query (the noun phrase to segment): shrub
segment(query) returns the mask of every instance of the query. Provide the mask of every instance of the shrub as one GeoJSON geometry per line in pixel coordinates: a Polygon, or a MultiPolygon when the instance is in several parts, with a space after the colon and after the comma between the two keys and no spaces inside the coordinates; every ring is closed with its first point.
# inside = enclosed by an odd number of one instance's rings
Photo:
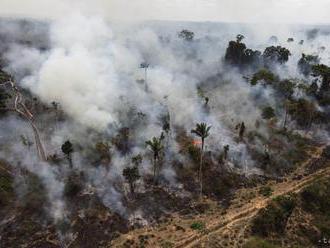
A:
{"type": "MultiPolygon", "coordinates": [[[[329,203],[330,195],[330,183],[326,180],[322,180],[316,182],[309,186],[301,192],[301,197],[302,205],[303,209],[313,215],[313,223],[324,237],[330,237],[330,201],[329,203]]],[[[311,236],[309,240],[315,241],[322,237],[318,236],[315,237],[311,236]]]]}
{"type": "Polygon", "coordinates": [[[273,191],[271,187],[267,186],[264,186],[260,188],[259,193],[260,194],[266,197],[268,197],[272,195],[273,191]]]}
{"type": "Polygon", "coordinates": [[[304,209],[312,213],[316,213],[329,214],[330,216],[330,203],[329,199],[330,195],[330,183],[326,181],[321,181],[313,184],[309,186],[301,193],[301,197],[303,201],[303,205],[304,209]]]}
{"type": "Polygon", "coordinates": [[[330,159],[330,145],[329,145],[323,150],[322,154],[322,158],[323,157],[327,159],[330,159]]]}
{"type": "Polygon", "coordinates": [[[204,223],[200,222],[196,222],[192,223],[190,227],[191,227],[191,229],[195,230],[202,231],[205,227],[204,223]]]}

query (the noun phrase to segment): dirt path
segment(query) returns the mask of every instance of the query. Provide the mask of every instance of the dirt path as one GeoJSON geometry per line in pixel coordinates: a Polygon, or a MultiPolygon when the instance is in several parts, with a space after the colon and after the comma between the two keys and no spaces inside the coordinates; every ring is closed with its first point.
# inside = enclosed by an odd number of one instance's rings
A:
{"type": "MultiPolygon", "coordinates": [[[[220,237],[220,235],[226,232],[233,232],[231,227],[232,227],[240,223],[241,227],[239,231],[235,230],[233,235],[241,237],[244,233],[245,228],[246,229],[249,222],[258,213],[260,209],[265,208],[273,198],[290,193],[296,193],[300,191],[315,180],[320,178],[329,177],[330,175],[330,168],[326,168],[304,177],[299,180],[295,180],[293,176],[289,177],[287,181],[271,185],[273,193],[271,198],[259,197],[254,198],[249,202],[238,208],[234,206],[229,209],[226,215],[224,215],[220,221],[216,221],[212,220],[212,216],[210,216],[210,223],[207,227],[207,231],[201,234],[197,234],[176,244],[174,247],[183,248],[193,247],[197,245],[202,245],[204,243],[209,241],[211,236],[216,236],[220,237]]],[[[307,165],[314,159],[319,157],[322,152],[324,147],[320,147],[313,155],[310,159],[300,166],[296,173],[303,172],[307,165]]],[[[222,247],[221,240],[213,239],[212,247],[222,247]]],[[[239,247],[237,241],[241,239],[236,238],[231,240],[230,247],[239,247]]],[[[247,191],[250,189],[244,189],[247,191]]]]}
{"type": "MultiPolygon", "coordinates": [[[[324,147],[320,147],[314,151],[310,158],[293,173],[285,178],[285,181],[279,183],[271,180],[268,184],[273,190],[271,197],[265,197],[258,194],[260,186],[253,188],[245,188],[238,191],[230,207],[225,210],[216,203],[208,200],[212,210],[202,215],[190,217],[174,216],[169,223],[160,224],[156,226],[137,229],[121,237],[112,243],[112,247],[123,247],[123,243],[128,240],[139,240],[139,237],[148,236],[152,236],[144,246],[153,248],[160,247],[174,247],[178,248],[195,247],[241,247],[245,238],[246,230],[253,219],[260,209],[265,208],[273,198],[290,193],[296,193],[317,179],[330,176],[330,166],[308,175],[306,175],[306,167],[315,159],[319,158],[322,152],[324,147]],[[191,230],[190,226],[194,222],[201,222],[207,224],[202,232],[191,230]],[[165,245],[168,241],[171,245],[165,245]]],[[[126,247],[139,247],[132,244],[126,247]]]]}

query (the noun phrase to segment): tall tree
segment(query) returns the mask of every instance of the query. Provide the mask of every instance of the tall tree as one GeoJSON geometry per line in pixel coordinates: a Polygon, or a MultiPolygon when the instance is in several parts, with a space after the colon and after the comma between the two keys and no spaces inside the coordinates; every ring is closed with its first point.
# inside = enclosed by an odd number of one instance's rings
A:
{"type": "Polygon", "coordinates": [[[242,41],[244,38],[244,36],[240,34],[236,36],[236,41],[230,41],[226,50],[225,57],[224,59],[227,64],[231,65],[236,66],[241,69],[244,69],[245,67],[256,66],[258,67],[260,60],[261,52],[256,50],[256,51],[253,50],[246,47],[246,46],[242,41]]]}
{"type": "Polygon", "coordinates": [[[72,143],[68,140],[62,145],[61,149],[62,151],[66,156],[68,160],[70,167],[71,168],[73,167],[72,156],[72,152],[74,151],[72,143]]]}
{"type": "Polygon", "coordinates": [[[303,74],[304,76],[308,76],[311,74],[312,70],[312,66],[318,64],[320,61],[320,57],[319,59],[318,55],[307,55],[303,53],[302,52],[302,57],[300,58],[298,62],[298,66],[299,72],[303,74]]]}
{"type": "Polygon", "coordinates": [[[239,136],[240,140],[242,140],[244,136],[246,127],[245,128],[245,124],[246,123],[242,122],[239,129],[239,136]]]}
{"type": "Polygon", "coordinates": [[[143,158],[141,154],[137,154],[139,155],[136,155],[131,158],[131,163],[134,165],[130,167],[129,166],[123,170],[123,175],[125,179],[128,183],[130,187],[130,191],[133,196],[135,195],[136,181],[138,181],[140,179],[139,166],[142,162],[143,158]]]}
{"type": "Polygon", "coordinates": [[[200,157],[199,176],[200,190],[200,194],[202,197],[203,187],[202,173],[203,163],[203,155],[204,151],[205,139],[209,136],[210,132],[211,126],[207,126],[207,124],[205,123],[197,123],[195,129],[193,129],[192,128],[191,133],[197,135],[201,140],[201,153],[200,157]]]}
{"type": "Polygon", "coordinates": [[[161,152],[163,149],[164,148],[162,143],[164,136],[162,135],[159,137],[154,137],[150,140],[146,141],[146,143],[147,147],[151,147],[150,148],[153,153],[153,159],[154,181],[155,185],[157,182],[160,164],[160,158],[161,152]]]}
{"type": "Polygon", "coordinates": [[[138,167],[142,162],[143,158],[141,154],[139,154],[137,155],[133,157],[132,156],[131,162],[132,162],[134,166],[138,167]]]}
{"type": "Polygon", "coordinates": [[[323,106],[330,105],[330,67],[323,64],[320,64],[312,66],[312,75],[316,77],[321,77],[322,81],[321,85],[317,94],[317,98],[321,106],[322,105],[323,106]]]}
{"type": "Polygon", "coordinates": [[[150,65],[146,62],[144,62],[140,64],[140,68],[143,69],[144,69],[145,73],[145,77],[144,81],[145,87],[145,91],[148,91],[148,86],[147,79],[148,79],[147,75],[148,77],[147,73],[149,66],[150,65]]]}

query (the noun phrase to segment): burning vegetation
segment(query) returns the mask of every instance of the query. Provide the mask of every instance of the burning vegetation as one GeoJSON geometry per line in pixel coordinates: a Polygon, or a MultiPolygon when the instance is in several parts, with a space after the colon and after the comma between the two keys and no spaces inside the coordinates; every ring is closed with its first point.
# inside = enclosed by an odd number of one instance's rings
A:
{"type": "MultiPolygon", "coordinates": [[[[212,31],[193,30],[194,26],[178,31],[170,25],[161,32],[151,23],[146,27],[132,26],[130,34],[111,30],[109,24],[97,18],[74,15],[64,22],[44,23],[4,21],[0,35],[0,138],[0,247],[16,247],[24,245],[28,247],[109,247],[126,234],[144,227],[154,227],[162,223],[172,223],[174,216],[192,220],[196,217],[210,212],[214,203],[224,211],[235,201],[235,194],[240,190],[263,186],[259,192],[264,197],[270,197],[274,191],[265,184],[271,181],[282,182],[307,161],[315,150],[328,144],[330,99],[330,71],[327,47],[318,50],[313,44],[315,38],[324,45],[324,36],[316,34],[313,40],[308,39],[310,31],[287,33],[295,38],[269,36],[249,49],[246,43],[253,32],[237,35],[234,40],[212,31]],[[23,38],[26,29],[34,31],[32,39],[23,38]],[[15,29],[5,30],[9,22],[15,29]]],[[[276,235],[283,235],[287,224],[298,205],[305,211],[318,211],[313,223],[326,232],[330,231],[320,223],[322,214],[326,214],[329,209],[316,190],[321,186],[312,185],[299,195],[277,197],[256,217],[251,228],[252,238],[246,244],[268,243],[262,239],[278,240],[276,235]],[[311,198],[320,201],[320,209],[309,202],[311,198]]],[[[128,239],[121,243],[122,247],[156,247],[152,240],[155,236],[139,236],[139,241],[128,239]]],[[[322,155],[322,167],[313,166],[305,172],[311,174],[326,167],[329,159],[328,147],[322,155]]],[[[187,226],[194,231],[202,233],[207,229],[207,223],[196,221],[187,226]]],[[[157,247],[174,247],[172,243],[160,240],[157,247]]],[[[328,185],[322,181],[324,192],[329,197],[328,185]]],[[[185,228],[177,226],[174,231],[186,232],[185,228]]]]}

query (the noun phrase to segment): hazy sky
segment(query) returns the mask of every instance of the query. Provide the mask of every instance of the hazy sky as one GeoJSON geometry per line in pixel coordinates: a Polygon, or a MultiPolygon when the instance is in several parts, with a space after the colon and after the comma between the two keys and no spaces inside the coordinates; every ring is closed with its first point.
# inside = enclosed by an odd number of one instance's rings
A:
{"type": "Polygon", "coordinates": [[[78,9],[91,14],[99,13],[110,19],[126,19],[130,20],[139,19],[174,20],[201,21],[251,22],[312,23],[330,23],[330,0],[0,0],[0,16],[22,16],[44,18],[58,18],[66,15],[73,11],[78,9]]]}

